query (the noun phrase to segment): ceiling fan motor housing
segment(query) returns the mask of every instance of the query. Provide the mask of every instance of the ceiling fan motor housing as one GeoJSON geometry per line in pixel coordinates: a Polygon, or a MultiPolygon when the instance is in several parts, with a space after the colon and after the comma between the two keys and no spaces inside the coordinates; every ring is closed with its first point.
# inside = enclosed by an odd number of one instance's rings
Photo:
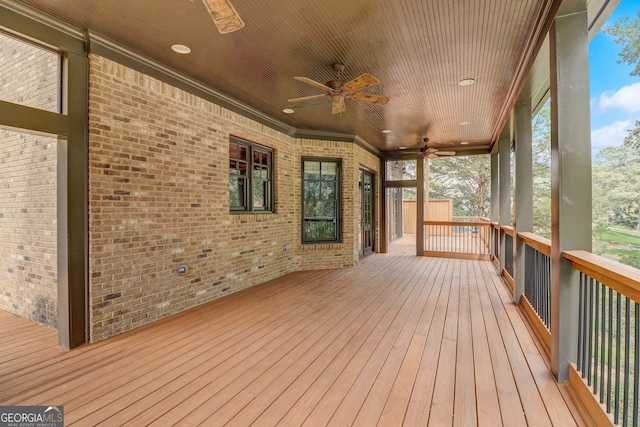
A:
{"type": "Polygon", "coordinates": [[[337,80],[331,80],[326,82],[325,85],[333,89],[334,91],[339,92],[341,91],[341,87],[345,85],[346,82],[344,80],[340,80],[336,79],[337,80]]]}

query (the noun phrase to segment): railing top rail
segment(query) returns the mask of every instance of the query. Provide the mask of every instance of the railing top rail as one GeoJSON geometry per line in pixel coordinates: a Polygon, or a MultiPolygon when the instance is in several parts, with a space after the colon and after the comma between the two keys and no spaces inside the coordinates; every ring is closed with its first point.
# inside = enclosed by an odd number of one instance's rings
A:
{"type": "Polygon", "coordinates": [[[489,222],[491,221],[487,218],[476,216],[453,216],[453,221],[474,221],[485,222],[489,222]]]}
{"type": "Polygon", "coordinates": [[[591,253],[586,251],[566,251],[562,253],[563,257],[571,261],[574,268],[633,300],[640,304],[640,270],[635,268],[591,253]]]}
{"type": "Polygon", "coordinates": [[[476,226],[489,227],[490,225],[489,223],[478,221],[424,221],[424,225],[432,225],[455,226],[476,226]]]}
{"type": "Polygon", "coordinates": [[[502,225],[501,228],[505,233],[511,235],[513,238],[514,234],[514,228],[511,226],[502,225]]]}
{"type": "Polygon", "coordinates": [[[521,232],[517,234],[525,243],[527,245],[549,257],[551,257],[551,240],[545,238],[529,232],[521,232]]]}

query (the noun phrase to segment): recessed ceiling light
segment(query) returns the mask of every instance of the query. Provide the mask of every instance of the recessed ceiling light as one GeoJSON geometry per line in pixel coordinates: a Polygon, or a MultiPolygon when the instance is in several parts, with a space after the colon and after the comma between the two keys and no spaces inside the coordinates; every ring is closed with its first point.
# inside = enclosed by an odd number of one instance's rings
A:
{"type": "Polygon", "coordinates": [[[471,124],[471,122],[467,121],[462,122],[460,124],[461,126],[465,126],[471,124]]]}
{"type": "Polygon", "coordinates": [[[403,150],[404,150],[408,147],[404,146],[399,146],[398,149],[403,150]]]}
{"type": "Polygon", "coordinates": [[[460,145],[468,145],[471,143],[468,141],[464,141],[460,142],[460,145]]]}
{"type": "Polygon", "coordinates": [[[471,85],[475,83],[475,80],[472,78],[466,78],[461,80],[457,83],[461,86],[467,86],[471,85]]]}
{"type": "Polygon", "coordinates": [[[290,108],[286,108],[282,110],[283,112],[287,114],[291,114],[294,113],[294,110],[290,108]]]}
{"type": "Polygon", "coordinates": [[[189,54],[191,51],[191,49],[185,45],[175,44],[171,46],[171,49],[175,52],[181,54],[189,54]]]}
{"type": "Polygon", "coordinates": [[[383,130],[382,131],[383,134],[388,134],[392,132],[390,129],[385,129],[383,130]]]}

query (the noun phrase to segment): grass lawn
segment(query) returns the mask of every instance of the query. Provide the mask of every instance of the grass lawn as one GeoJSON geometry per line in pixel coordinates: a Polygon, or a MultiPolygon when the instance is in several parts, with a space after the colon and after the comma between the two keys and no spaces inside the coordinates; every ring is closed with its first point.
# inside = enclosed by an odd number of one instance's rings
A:
{"type": "Polygon", "coordinates": [[[632,235],[610,230],[606,230],[598,236],[599,240],[608,241],[606,242],[615,243],[636,246],[640,249],[640,236],[632,235]]]}
{"type": "Polygon", "coordinates": [[[598,245],[600,254],[607,254],[616,255],[621,263],[629,265],[640,269],[640,236],[627,234],[621,232],[609,230],[594,233],[595,241],[599,241],[603,243],[603,246],[598,245]],[[617,245],[625,245],[630,248],[626,249],[611,247],[617,245]]]}

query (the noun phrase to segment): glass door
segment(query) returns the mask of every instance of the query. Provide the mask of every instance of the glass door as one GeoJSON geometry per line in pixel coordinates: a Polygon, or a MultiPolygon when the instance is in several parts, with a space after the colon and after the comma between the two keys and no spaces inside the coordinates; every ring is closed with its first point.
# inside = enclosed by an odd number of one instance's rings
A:
{"type": "Polygon", "coordinates": [[[363,257],[373,252],[375,248],[375,231],[374,186],[374,174],[361,168],[359,178],[360,200],[360,257],[363,257]]]}

